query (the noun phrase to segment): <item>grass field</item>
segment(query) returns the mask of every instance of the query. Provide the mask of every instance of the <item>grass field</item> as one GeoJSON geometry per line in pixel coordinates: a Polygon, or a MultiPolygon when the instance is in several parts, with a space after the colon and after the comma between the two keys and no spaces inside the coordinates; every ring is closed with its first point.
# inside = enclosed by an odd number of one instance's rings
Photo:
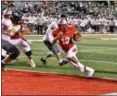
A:
{"type": "MultiPolygon", "coordinates": [[[[117,35],[113,35],[93,34],[91,35],[83,35],[83,37],[81,41],[79,43],[75,42],[77,44],[79,51],[78,56],[80,61],[85,65],[87,65],[95,69],[96,71],[94,75],[96,77],[104,77],[113,78],[117,78],[117,35]]],[[[41,40],[42,37],[40,36],[28,36],[26,37],[30,40],[34,40],[36,41],[32,41],[32,47],[33,57],[37,65],[37,67],[36,68],[32,68],[28,65],[27,61],[27,57],[22,53],[21,54],[18,61],[14,64],[8,64],[7,68],[21,69],[26,70],[32,70],[46,72],[50,72],[66,74],[71,74],[75,75],[86,76],[86,74],[82,73],[81,72],[77,70],[69,64],[61,67],[62,66],[59,66],[57,59],[54,57],[51,58],[46,61],[48,61],[48,65],[46,67],[42,65],[41,60],[40,62],[40,57],[47,53],[48,51],[48,50],[44,44],[43,43],[43,42],[37,40],[41,40]]]]}

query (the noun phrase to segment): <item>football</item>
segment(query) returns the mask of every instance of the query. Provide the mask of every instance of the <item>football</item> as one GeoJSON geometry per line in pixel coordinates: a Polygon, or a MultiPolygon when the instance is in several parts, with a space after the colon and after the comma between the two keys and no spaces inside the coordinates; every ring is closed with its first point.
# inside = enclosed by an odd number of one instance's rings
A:
{"type": "Polygon", "coordinates": [[[73,40],[75,41],[79,41],[81,37],[81,35],[79,35],[78,33],[73,35],[73,40]]]}

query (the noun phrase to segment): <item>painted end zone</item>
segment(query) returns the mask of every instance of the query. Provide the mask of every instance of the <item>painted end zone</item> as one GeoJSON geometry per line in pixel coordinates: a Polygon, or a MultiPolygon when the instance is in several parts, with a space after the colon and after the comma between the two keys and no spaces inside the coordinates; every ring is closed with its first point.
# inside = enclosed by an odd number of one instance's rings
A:
{"type": "Polygon", "coordinates": [[[2,72],[2,95],[56,95],[54,94],[59,95],[95,95],[104,94],[113,93],[117,92],[117,81],[115,80],[95,79],[97,78],[85,78],[77,76],[67,75],[62,75],[47,73],[33,72],[13,70],[9,70],[6,72],[2,72]]]}

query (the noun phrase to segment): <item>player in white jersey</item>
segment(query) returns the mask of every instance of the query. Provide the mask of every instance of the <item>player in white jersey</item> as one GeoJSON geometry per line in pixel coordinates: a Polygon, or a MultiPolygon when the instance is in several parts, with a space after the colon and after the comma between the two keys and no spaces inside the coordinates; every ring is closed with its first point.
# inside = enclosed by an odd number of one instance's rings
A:
{"type": "Polygon", "coordinates": [[[2,47],[2,53],[1,54],[2,60],[1,65],[2,63],[1,67],[3,72],[5,69],[5,65],[9,62],[16,59],[19,55],[20,53],[18,49],[13,45],[9,42],[10,38],[10,36],[6,35],[7,32],[11,30],[13,26],[11,20],[10,21],[10,16],[12,13],[12,11],[8,9],[7,8],[4,12],[2,19],[2,24],[1,22],[2,28],[1,27],[2,31],[2,41],[1,39],[2,44],[1,49],[2,47]]]}
{"type": "Polygon", "coordinates": [[[56,56],[59,61],[59,65],[61,66],[68,63],[67,61],[63,60],[62,60],[59,49],[58,48],[56,44],[52,44],[52,43],[54,39],[53,35],[52,34],[53,30],[57,28],[58,28],[57,22],[55,21],[53,21],[48,27],[46,31],[46,33],[43,38],[43,41],[44,43],[51,52],[50,52],[42,57],[40,60],[42,61],[43,65],[46,65],[47,64],[46,59],[53,56],[54,54],[56,56]]]}
{"type": "Polygon", "coordinates": [[[57,22],[53,21],[48,27],[46,31],[46,33],[43,38],[44,42],[46,40],[50,42],[51,44],[54,38],[52,35],[52,30],[56,29],[57,28],[58,28],[57,22]]]}
{"type": "Polygon", "coordinates": [[[7,8],[4,12],[2,19],[1,26],[2,24],[2,39],[8,41],[9,41],[10,37],[11,36],[9,36],[4,33],[7,33],[12,27],[13,26],[11,21],[10,18],[10,17],[12,13],[12,11],[8,9],[7,8]]]}
{"type": "Polygon", "coordinates": [[[31,67],[35,67],[36,65],[33,60],[32,57],[32,52],[30,47],[28,43],[29,43],[25,38],[23,32],[22,34],[22,29],[23,29],[20,23],[21,23],[22,13],[18,11],[16,11],[12,13],[11,20],[13,24],[13,25],[12,29],[6,34],[10,36],[10,43],[11,43],[17,47],[23,50],[23,51],[27,56],[29,60],[29,63],[31,67]]]}

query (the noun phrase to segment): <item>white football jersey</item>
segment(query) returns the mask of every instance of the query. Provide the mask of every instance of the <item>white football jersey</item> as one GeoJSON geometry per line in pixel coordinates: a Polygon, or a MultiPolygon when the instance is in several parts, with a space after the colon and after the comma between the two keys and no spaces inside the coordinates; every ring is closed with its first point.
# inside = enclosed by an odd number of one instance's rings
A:
{"type": "Polygon", "coordinates": [[[10,19],[3,18],[1,24],[2,22],[2,39],[9,41],[10,37],[9,36],[4,34],[5,33],[6,33],[10,30],[12,29],[13,25],[10,19]]]}
{"type": "Polygon", "coordinates": [[[18,32],[21,30],[21,26],[20,25],[17,25],[13,26],[11,30],[11,34],[12,36],[10,37],[14,37],[15,39],[15,37],[20,38],[18,32]]]}
{"type": "Polygon", "coordinates": [[[44,40],[48,41],[52,43],[54,38],[52,34],[53,29],[59,28],[58,27],[57,22],[53,21],[48,27],[46,31],[46,34],[44,35],[43,40],[44,40]]]}

